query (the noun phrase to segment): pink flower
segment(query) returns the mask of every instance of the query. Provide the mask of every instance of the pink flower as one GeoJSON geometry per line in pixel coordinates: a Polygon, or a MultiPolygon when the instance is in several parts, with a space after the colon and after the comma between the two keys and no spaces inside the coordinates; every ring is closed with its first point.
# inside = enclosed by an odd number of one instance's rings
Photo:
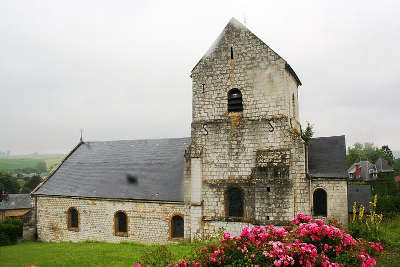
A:
{"type": "Polygon", "coordinates": [[[223,235],[223,239],[226,240],[230,239],[230,233],[224,233],[223,235]]]}

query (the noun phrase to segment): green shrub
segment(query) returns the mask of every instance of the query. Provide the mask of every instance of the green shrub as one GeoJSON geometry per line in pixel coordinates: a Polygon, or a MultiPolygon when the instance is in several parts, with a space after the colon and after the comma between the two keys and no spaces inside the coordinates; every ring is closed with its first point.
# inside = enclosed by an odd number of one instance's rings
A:
{"type": "Polygon", "coordinates": [[[377,211],[386,215],[390,216],[397,213],[400,213],[400,196],[398,195],[383,195],[385,196],[380,196],[380,199],[377,206],[377,211]]]}
{"type": "Polygon", "coordinates": [[[362,238],[369,241],[381,241],[380,230],[380,225],[383,218],[383,214],[379,214],[376,212],[378,203],[377,199],[379,198],[375,194],[373,202],[369,202],[369,208],[370,214],[364,214],[365,208],[361,203],[358,214],[357,213],[357,204],[358,203],[354,202],[353,207],[353,216],[348,226],[348,230],[351,235],[355,238],[362,238]]]}
{"type": "Polygon", "coordinates": [[[6,224],[2,223],[1,225],[0,223],[0,233],[1,233],[7,236],[10,242],[10,243],[15,244],[18,238],[19,234],[19,226],[17,225],[10,224],[6,224]]]}
{"type": "Polygon", "coordinates": [[[4,245],[15,244],[18,238],[18,237],[22,237],[23,220],[8,218],[8,217],[0,221],[0,245],[4,245]]]}
{"type": "Polygon", "coordinates": [[[5,235],[7,234],[0,231],[0,246],[4,246],[12,244],[11,243],[8,237],[8,235],[5,235]]]}
{"type": "Polygon", "coordinates": [[[173,259],[174,259],[172,254],[169,250],[167,246],[163,245],[158,245],[154,247],[151,247],[146,251],[139,261],[142,262],[147,266],[147,265],[154,266],[165,266],[169,263],[173,261],[173,259]]]}

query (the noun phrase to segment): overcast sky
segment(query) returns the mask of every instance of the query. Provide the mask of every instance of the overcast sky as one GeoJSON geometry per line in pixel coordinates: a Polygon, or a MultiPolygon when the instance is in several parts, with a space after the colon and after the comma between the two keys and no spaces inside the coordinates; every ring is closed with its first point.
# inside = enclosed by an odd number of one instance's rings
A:
{"type": "Polygon", "coordinates": [[[301,123],[308,121],[315,125],[316,136],[346,135],[347,146],[357,142],[373,142],[377,145],[388,144],[393,150],[400,150],[400,123],[398,118],[400,111],[400,1],[347,1],[204,1],[99,1],[60,1],[0,0],[0,151],[10,150],[12,154],[68,152],[79,140],[80,128],[84,128],[84,140],[114,140],[189,136],[191,119],[191,86],[190,71],[232,17],[246,23],[248,28],[291,64],[304,85],[299,88],[301,123]]]}

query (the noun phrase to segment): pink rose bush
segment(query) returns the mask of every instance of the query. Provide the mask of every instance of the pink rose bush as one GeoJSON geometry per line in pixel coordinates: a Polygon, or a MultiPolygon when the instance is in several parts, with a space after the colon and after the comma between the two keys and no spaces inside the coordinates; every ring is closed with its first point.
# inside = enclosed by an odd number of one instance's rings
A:
{"type": "MultiPolygon", "coordinates": [[[[292,220],[292,225],[284,227],[266,226],[265,227],[255,226],[251,228],[243,227],[241,235],[232,237],[229,233],[224,233],[218,246],[211,246],[203,248],[198,255],[198,260],[187,262],[182,260],[175,264],[167,265],[172,267],[207,266],[249,266],[253,267],[262,266],[304,266],[308,267],[317,266],[327,267],[358,266],[367,267],[376,265],[376,261],[373,257],[382,252],[383,248],[381,243],[367,242],[361,239],[357,240],[343,230],[343,228],[337,222],[325,224],[323,220],[318,219],[314,220],[309,216],[304,214],[300,214],[292,220]]],[[[135,267],[145,267],[141,265],[135,265],[135,267]]]]}

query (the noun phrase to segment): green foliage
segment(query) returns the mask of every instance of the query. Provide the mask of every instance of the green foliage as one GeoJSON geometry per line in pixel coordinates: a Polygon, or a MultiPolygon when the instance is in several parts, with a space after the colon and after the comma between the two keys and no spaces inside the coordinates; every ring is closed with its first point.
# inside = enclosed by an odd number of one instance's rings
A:
{"type": "Polygon", "coordinates": [[[381,199],[378,200],[378,196],[375,194],[373,202],[369,202],[369,214],[364,214],[365,207],[361,204],[357,215],[357,204],[358,203],[354,202],[353,207],[353,216],[349,224],[348,229],[350,234],[355,238],[362,238],[368,241],[382,241],[382,238],[380,234],[380,226],[383,218],[382,214],[377,213],[377,206],[381,199]]]}
{"type": "Polygon", "coordinates": [[[172,253],[171,253],[166,245],[156,245],[158,246],[151,247],[148,249],[140,259],[141,264],[142,263],[146,265],[145,266],[149,265],[152,266],[164,266],[172,262],[173,262],[173,258],[172,253]]]}
{"type": "Polygon", "coordinates": [[[8,236],[5,232],[0,231],[0,246],[12,245],[10,244],[12,244],[8,236]]]}
{"type": "Polygon", "coordinates": [[[379,179],[375,181],[372,181],[368,182],[372,187],[374,193],[379,195],[380,196],[391,195],[396,196],[394,195],[398,195],[398,190],[395,182],[393,178],[393,174],[391,173],[380,173],[379,175],[379,179]]]}
{"type": "Polygon", "coordinates": [[[309,144],[315,132],[314,131],[314,126],[308,122],[307,121],[307,125],[305,130],[303,131],[302,132],[302,139],[306,142],[304,143],[309,144]]]}
{"type": "MultiPolygon", "coordinates": [[[[69,242],[52,243],[42,242],[24,242],[11,246],[5,246],[0,248],[1,259],[0,266],[26,266],[31,265],[43,267],[63,267],[86,266],[107,267],[111,266],[116,267],[132,267],[146,254],[150,251],[153,251],[157,245],[146,245],[142,244],[125,242],[120,244],[90,241],[92,242],[81,242],[77,243],[69,242]]],[[[172,255],[172,262],[175,262],[192,254],[198,246],[189,243],[167,244],[166,246],[172,255]]]]}
{"type": "Polygon", "coordinates": [[[382,146],[380,150],[384,159],[388,160],[390,166],[392,166],[393,165],[394,157],[392,152],[388,145],[383,145],[385,146],[382,146]]]}
{"type": "Polygon", "coordinates": [[[392,217],[396,215],[394,214],[400,213],[400,195],[385,195],[381,196],[377,206],[377,211],[385,214],[385,216],[390,216],[392,217]]]}
{"type": "Polygon", "coordinates": [[[34,175],[27,181],[26,181],[21,190],[21,193],[30,193],[42,180],[40,176],[38,175],[34,175]]]}
{"type": "Polygon", "coordinates": [[[357,162],[367,160],[371,162],[371,163],[375,163],[378,158],[381,157],[387,160],[391,167],[394,161],[392,152],[389,146],[385,145],[380,148],[377,147],[372,143],[367,142],[363,144],[359,143],[355,143],[353,147],[348,147],[347,156],[347,163],[348,167],[357,162]]]}
{"type": "Polygon", "coordinates": [[[394,159],[393,164],[393,166],[392,166],[394,170],[395,176],[399,176],[400,174],[400,158],[396,159],[394,159]]]}
{"type": "Polygon", "coordinates": [[[10,218],[6,218],[0,221],[0,245],[4,245],[15,244],[18,238],[22,236],[22,227],[23,223],[22,220],[18,220],[10,218]]]}
{"type": "Polygon", "coordinates": [[[20,186],[15,178],[10,175],[9,174],[0,172],[0,193],[4,192],[2,191],[6,192],[10,194],[14,194],[19,193],[20,189],[20,186]]]}

